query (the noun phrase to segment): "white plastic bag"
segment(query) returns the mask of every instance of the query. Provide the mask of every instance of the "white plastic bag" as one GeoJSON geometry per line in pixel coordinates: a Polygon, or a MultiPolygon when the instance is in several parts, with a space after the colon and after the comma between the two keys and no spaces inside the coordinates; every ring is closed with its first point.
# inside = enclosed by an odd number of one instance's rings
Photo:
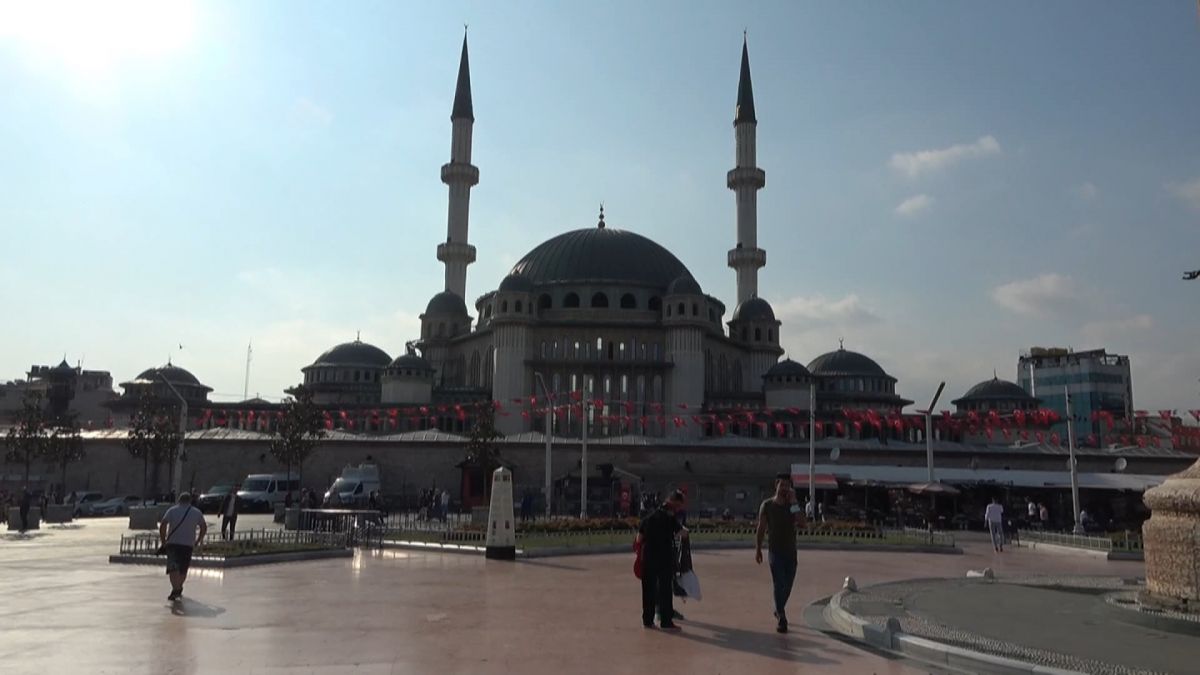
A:
{"type": "Polygon", "coordinates": [[[688,571],[679,575],[678,580],[679,586],[685,590],[687,594],[687,599],[691,600],[700,601],[702,597],[700,585],[697,577],[694,571],[688,571]]]}

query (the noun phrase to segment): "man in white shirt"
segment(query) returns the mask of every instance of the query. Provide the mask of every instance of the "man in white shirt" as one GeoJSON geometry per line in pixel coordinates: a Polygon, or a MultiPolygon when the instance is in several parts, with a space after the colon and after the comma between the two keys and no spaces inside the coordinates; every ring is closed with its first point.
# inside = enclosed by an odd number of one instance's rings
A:
{"type": "Polygon", "coordinates": [[[159,524],[159,540],[166,553],[166,569],[173,589],[168,597],[169,602],[181,599],[183,585],[186,579],[194,547],[200,545],[207,531],[207,525],[200,510],[192,505],[190,494],[185,492],[179,496],[177,504],[166,511],[159,524]]]}
{"type": "Polygon", "coordinates": [[[995,552],[1002,552],[1004,540],[1003,523],[1003,508],[999,503],[997,498],[993,498],[991,503],[985,508],[985,520],[988,526],[995,552]]]}
{"type": "Polygon", "coordinates": [[[1029,497],[1027,505],[1027,518],[1028,526],[1031,528],[1035,527],[1039,522],[1038,513],[1038,508],[1034,501],[1029,497]]]}

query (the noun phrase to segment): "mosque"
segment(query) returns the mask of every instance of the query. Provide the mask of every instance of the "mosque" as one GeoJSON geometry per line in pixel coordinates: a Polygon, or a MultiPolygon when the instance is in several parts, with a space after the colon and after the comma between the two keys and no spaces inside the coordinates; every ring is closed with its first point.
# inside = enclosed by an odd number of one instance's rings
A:
{"type": "MultiPolygon", "coordinates": [[[[383,349],[357,340],[332,347],[303,370],[303,382],[321,405],[398,406],[485,400],[504,402],[534,398],[561,400],[569,392],[584,392],[583,399],[599,403],[587,412],[590,434],[601,436],[631,433],[653,436],[702,433],[694,424],[676,428],[662,411],[709,411],[784,408],[808,413],[810,383],[817,386],[819,406],[839,410],[849,407],[898,409],[911,402],[895,395],[896,380],[868,357],[842,349],[818,357],[807,367],[790,360],[779,362],[781,327],[770,303],[758,295],[758,273],[768,260],[758,238],[757,192],[765,186],[765,172],[756,165],[756,115],[748,51],[744,42],[733,124],[736,162],[726,178],[737,204],[735,236],[725,262],[736,272],[736,302],[730,315],[724,302],[704,291],[686,265],[667,248],[640,234],[608,225],[602,207],[595,226],[563,233],[536,246],[520,259],[494,289],[473,300],[473,313],[465,298],[467,267],[476,260],[476,249],[468,242],[470,189],[479,182],[479,169],[471,163],[473,111],[467,42],[464,38],[452,112],[451,158],[440,173],[449,190],[447,238],[436,250],[445,272],[444,290],[430,299],[421,318],[421,332],[394,361],[383,349]],[[616,416],[628,418],[627,425],[607,422],[616,416]]],[[[544,428],[540,415],[498,417],[497,426],[504,434],[544,428]]],[[[583,416],[575,413],[556,424],[555,434],[579,435],[583,416]]]]}

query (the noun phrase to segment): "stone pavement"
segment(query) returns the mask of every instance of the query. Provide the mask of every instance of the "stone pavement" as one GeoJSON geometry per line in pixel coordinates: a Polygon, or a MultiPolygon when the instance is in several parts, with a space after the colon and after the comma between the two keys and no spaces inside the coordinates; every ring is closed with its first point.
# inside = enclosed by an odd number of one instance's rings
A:
{"type": "MultiPolygon", "coordinates": [[[[1130,576],[1141,574],[1141,564],[1019,550],[997,556],[984,543],[966,543],[964,555],[803,551],[792,600],[793,632],[782,637],[773,632],[768,567],[755,565],[751,550],[701,551],[693,554],[705,600],[678,606],[688,619],[679,635],[640,627],[640,590],[632,574],[632,555],[600,555],[512,562],[486,561],[481,556],[401,551],[358,553],[353,559],[305,562],[227,570],[193,570],[182,606],[174,611],[164,599],[169,587],[160,569],[107,564],[125,524],[118,519],[103,519],[43,530],[30,538],[0,537],[0,672],[229,673],[607,673],[913,673],[927,670],[852,646],[802,625],[803,606],[836,591],[847,573],[865,585],[918,577],[961,577],[968,568],[993,567],[998,574],[1069,573],[1130,576]]],[[[269,520],[243,515],[239,528],[268,526],[269,520]]]]}

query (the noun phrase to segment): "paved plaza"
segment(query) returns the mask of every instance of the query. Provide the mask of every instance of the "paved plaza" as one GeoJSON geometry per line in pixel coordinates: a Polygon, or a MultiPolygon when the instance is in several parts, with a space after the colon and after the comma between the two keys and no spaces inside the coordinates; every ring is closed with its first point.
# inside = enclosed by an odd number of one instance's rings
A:
{"type": "MultiPolygon", "coordinates": [[[[803,606],[836,591],[847,573],[866,585],[912,578],[959,577],[968,569],[991,566],[999,576],[1037,574],[1139,576],[1142,563],[1110,562],[1097,557],[1016,550],[997,555],[982,541],[964,543],[965,555],[802,551],[792,603],[793,631],[777,636],[771,614],[769,570],[754,564],[752,550],[697,551],[693,557],[704,590],[704,601],[678,606],[688,619],[678,635],[640,627],[640,589],[632,574],[632,554],[561,557],[515,562],[486,561],[482,556],[402,551],[360,552],[351,559],[291,563],[227,570],[192,570],[184,603],[175,610],[164,600],[169,588],[161,568],[108,564],[125,524],[123,519],[104,519],[45,529],[25,539],[11,533],[0,539],[0,668],[3,672],[228,673],[630,673],[914,673],[928,670],[847,644],[804,625],[803,606]]],[[[241,528],[269,526],[269,518],[245,516],[241,528]]]]}

